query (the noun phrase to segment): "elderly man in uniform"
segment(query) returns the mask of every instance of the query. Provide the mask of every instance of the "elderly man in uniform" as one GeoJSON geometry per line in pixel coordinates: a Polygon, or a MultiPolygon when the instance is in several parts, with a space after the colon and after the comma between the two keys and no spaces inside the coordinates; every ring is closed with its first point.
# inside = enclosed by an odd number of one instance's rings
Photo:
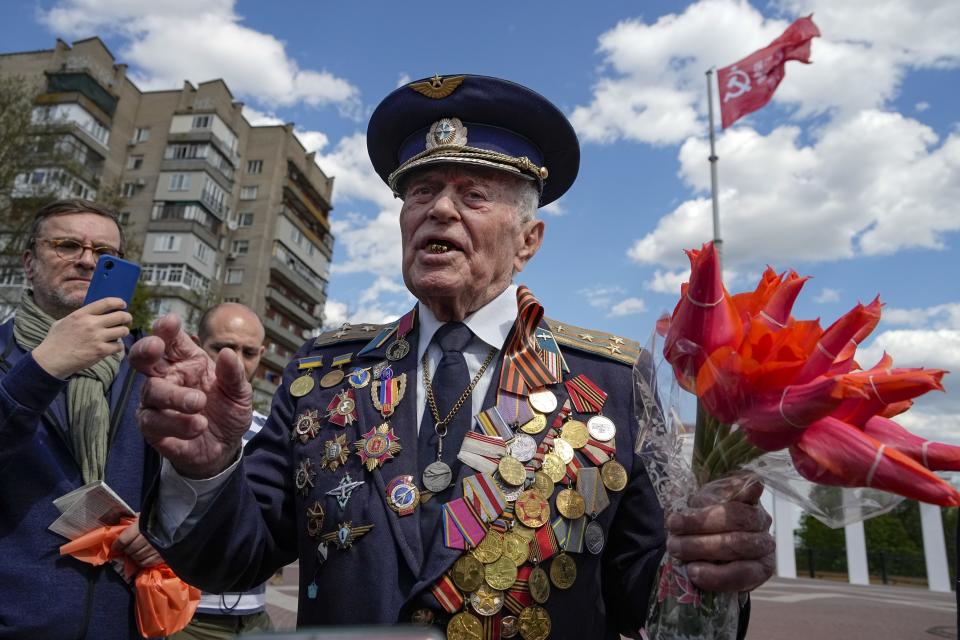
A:
{"type": "Polygon", "coordinates": [[[749,591],[770,577],[773,564],[769,520],[754,489],[665,521],[648,478],[633,450],[637,433],[630,364],[642,353],[633,341],[547,319],[530,290],[512,283],[543,243],[544,224],[534,214],[566,191],[578,171],[579,145],[567,118],[544,97],[520,85],[494,78],[463,75],[417,81],[393,91],[372,114],[367,144],[375,170],[403,201],[400,218],[404,281],[419,303],[391,325],[345,327],[306,343],[287,369],[267,424],[241,460],[238,443],[249,421],[251,391],[237,359],[225,351],[212,363],[187,340],[174,317],[159,320],[154,336],[137,344],[136,365],[151,377],[142,399],[141,426],[146,438],[167,458],[149,529],[162,554],[189,582],[220,590],[255,584],[295,557],[300,559],[299,625],[424,622],[444,626],[448,637],[599,638],[639,635],[654,588],[657,568],[665,549],[687,562],[692,580],[706,590],[749,591]]]}

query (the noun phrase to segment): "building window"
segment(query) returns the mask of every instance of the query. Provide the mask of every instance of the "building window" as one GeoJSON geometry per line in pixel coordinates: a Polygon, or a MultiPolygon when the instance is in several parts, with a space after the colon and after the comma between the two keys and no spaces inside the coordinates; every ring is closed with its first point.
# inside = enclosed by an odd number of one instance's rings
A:
{"type": "Polygon", "coordinates": [[[180,236],[172,234],[157,235],[155,238],[153,247],[155,252],[174,252],[179,250],[180,246],[180,236]]]}
{"type": "Polygon", "coordinates": [[[122,184],[121,193],[122,197],[129,198],[135,196],[138,192],[141,186],[134,182],[126,182],[122,184]]]}
{"type": "Polygon", "coordinates": [[[150,128],[136,128],[133,135],[132,142],[137,143],[148,141],[150,137],[150,128]]]}
{"type": "Polygon", "coordinates": [[[226,297],[222,300],[226,303],[240,303],[242,300],[238,297],[226,297]]]}
{"type": "Polygon", "coordinates": [[[144,155],[132,155],[128,157],[127,162],[126,168],[129,170],[137,170],[141,168],[143,164],[144,155]]]}
{"type": "Polygon", "coordinates": [[[225,284],[240,284],[243,280],[244,270],[240,268],[228,268],[226,271],[225,284]]]}
{"type": "Polygon", "coordinates": [[[155,285],[173,285],[190,289],[202,295],[206,293],[211,281],[189,266],[182,264],[144,264],[142,278],[145,283],[155,285]]]}
{"type": "Polygon", "coordinates": [[[211,120],[211,116],[207,115],[200,116],[194,116],[192,123],[192,129],[206,129],[210,127],[211,120]]]}
{"type": "Polygon", "coordinates": [[[131,212],[127,211],[121,212],[118,216],[118,221],[122,226],[128,225],[131,217],[131,212]]]}
{"type": "Polygon", "coordinates": [[[249,253],[249,240],[234,240],[231,244],[231,253],[239,255],[244,255],[249,253]]]}
{"type": "Polygon", "coordinates": [[[209,257],[213,251],[211,247],[201,241],[197,240],[194,247],[194,257],[200,262],[207,265],[209,257]]]}
{"type": "Polygon", "coordinates": [[[251,160],[247,162],[247,174],[259,174],[262,172],[263,162],[262,160],[251,160]]]}
{"type": "Polygon", "coordinates": [[[256,200],[258,193],[258,186],[246,186],[241,188],[240,196],[240,200],[256,200]]]}
{"type": "Polygon", "coordinates": [[[252,227],[253,225],[254,216],[253,212],[242,212],[238,214],[238,227],[252,227]]]}
{"type": "Polygon", "coordinates": [[[190,174],[182,173],[178,173],[176,174],[171,174],[169,188],[170,191],[186,191],[190,190],[191,178],[190,174]]]}

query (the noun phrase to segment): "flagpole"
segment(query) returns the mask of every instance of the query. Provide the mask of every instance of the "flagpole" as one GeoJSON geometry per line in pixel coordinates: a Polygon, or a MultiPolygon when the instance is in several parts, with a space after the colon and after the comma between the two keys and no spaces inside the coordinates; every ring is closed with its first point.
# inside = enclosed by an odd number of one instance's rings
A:
{"type": "Polygon", "coordinates": [[[712,81],[713,69],[708,69],[706,73],[708,100],[709,124],[710,154],[709,158],[711,173],[711,182],[714,246],[718,257],[718,261],[722,269],[722,242],[719,218],[717,164],[718,158],[715,151],[714,115],[712,93],[712,81]]]}

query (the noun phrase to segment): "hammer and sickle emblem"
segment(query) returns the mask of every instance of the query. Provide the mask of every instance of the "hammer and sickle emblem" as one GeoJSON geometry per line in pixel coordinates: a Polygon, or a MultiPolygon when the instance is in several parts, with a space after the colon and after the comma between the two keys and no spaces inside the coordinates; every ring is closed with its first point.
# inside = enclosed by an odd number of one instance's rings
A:
{"type": "Polygon", "coordinates": [[[729,78],[727,79],[726,90],[723,101],[724,103],[728,101],[739,97],[745,93],[749,92],[752,88],[749,75],[746,72],[734,67],[729,78]]]}

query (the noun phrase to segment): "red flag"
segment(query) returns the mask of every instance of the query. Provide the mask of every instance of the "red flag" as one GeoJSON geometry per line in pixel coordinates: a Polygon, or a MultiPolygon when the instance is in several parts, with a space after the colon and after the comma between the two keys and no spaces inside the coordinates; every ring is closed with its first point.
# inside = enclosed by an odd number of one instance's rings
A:
{"type": "Polygon", "coordinates": [[[796,60],[806,63],[810,63],[811,39],[821,35],[811,16],[797,19],[783,34],[764,48],[730,66],[719,69],[717,73],[723,129],[730,126],[738,119],[764,106],[770,99],[784,76],[784,65],[787,60],[796,60]]]}

